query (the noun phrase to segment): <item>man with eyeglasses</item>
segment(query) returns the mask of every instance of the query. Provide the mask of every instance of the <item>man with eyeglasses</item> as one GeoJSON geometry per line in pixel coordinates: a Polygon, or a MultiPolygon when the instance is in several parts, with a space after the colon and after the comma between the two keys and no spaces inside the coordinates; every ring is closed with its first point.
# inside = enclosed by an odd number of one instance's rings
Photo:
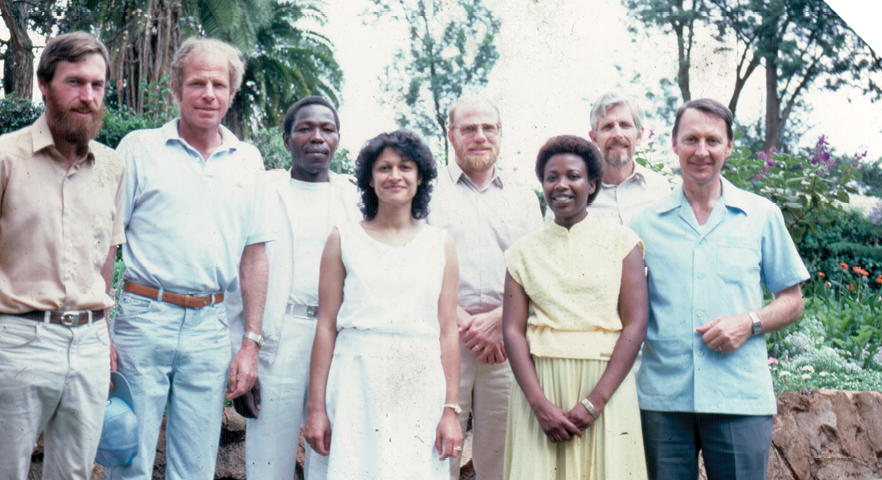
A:
{"type": "MultiPolygon", "coordinates": [[[[503,287],[506,268],[504,258],[504,251],[520,237],[542,226],[542,219],[537,197],[530,189],[518,187],[503,179],[496,167],[501,137],[501,124],[498,109],[485,98],[467,97],[460,100],[448,110],[448,138],[455,151],[455,162],[440,170],[427,223],[446,229],[457,242],[460,264],[457,322],[461,338],[461,376],[459,418],[464,432],[471,412],[473,431],[473,463],[478,479],[501,479],[503,474],[503,460],[508,401],[513,377],[504,351],[501,330],[503,287]]],[[[452,461],[450,467],[451,480],[460,479],[460,462],[452,461]]]]}

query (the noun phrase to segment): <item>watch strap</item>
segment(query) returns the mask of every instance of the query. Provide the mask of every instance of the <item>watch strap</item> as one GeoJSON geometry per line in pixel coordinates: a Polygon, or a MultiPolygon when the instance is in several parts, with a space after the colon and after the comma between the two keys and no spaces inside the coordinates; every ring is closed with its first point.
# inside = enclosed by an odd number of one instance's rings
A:
{"type": "Polygon", "coordinates": [[[265,342],[263,336],[252,332],[246,332],[243,334],[243,338],[246,338],[251,340],[258,344],[258,348],[259,348],[263,346],[265,342]]]}
{"type": "Polygon", "coordinates": [[[755,336],[760,334],[762,330],[762,325],[758,317],[755,312],[749,310],[748,314],[752,321],[752,335],[755,336]]]}
{"type": "Polygon", "coordinates": [[[459,404],[444,404],[443,407],[446,408],[451,408],[457,416],[460,414],[462,410],[459,404]]]}

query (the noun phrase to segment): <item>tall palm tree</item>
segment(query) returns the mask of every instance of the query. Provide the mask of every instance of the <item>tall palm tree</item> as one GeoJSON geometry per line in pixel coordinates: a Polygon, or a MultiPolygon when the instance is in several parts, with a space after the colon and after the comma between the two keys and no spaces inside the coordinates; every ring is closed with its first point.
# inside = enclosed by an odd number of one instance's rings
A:
{"type": "Polygon", "coordinates": [[[225,124],[241,135],[257,127],[273,128],[281,124],[287,107],[296,100],[308,95],[317,94],[325,96],[335,105],[339,105],[339,92],[343,77],[342,72],[335,58],[331,42],[324,36],[312,30],[298,27],[308,21],[322,25],[327,19],[316,4],[304,2],[298,4],[274,1],[272,5],[272,21],[258,30],[256,37],[256,46],[246,54],[246,70],[241,91],[225,120],[225,124]]]}

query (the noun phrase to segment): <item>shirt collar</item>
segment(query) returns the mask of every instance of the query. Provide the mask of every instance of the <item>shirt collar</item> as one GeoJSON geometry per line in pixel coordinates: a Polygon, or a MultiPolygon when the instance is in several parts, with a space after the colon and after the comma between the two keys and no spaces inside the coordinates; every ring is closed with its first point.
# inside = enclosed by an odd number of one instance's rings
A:
{"type": "MultiPolygon", "coordinates": [[[[59,157],[61,156],[56,147],[53,136],[48,124],[48,119],[45,112],[38,117],[31,128],[32,136],[32,144],[33,152],[38,152],[51,146],[52,151],[59,157]]],[[[89,147],[84,160],[93,162],[95,158],[89,147]]],[[[79,161],[84,159],[77,159],[79,161]]]]}
{"type": "MultiPolygon", "coordinates": [[[[465,173],[455,160],[454,162],[449,164],[448,171],[451,181],[455,184],[462,180],[472,185],[474,184],[469,177],[465,173]]],[[[498,169],[494,164],[494,173],[492,178],[490,184],[503,189],[503,182],[498,169]]]]}
{"type": "Polygon", "coordinates": [[[615,188],[626,183],[634,181],[638,182],[646,186],[646,176],[647,168],[632,160],[634,165],[634,169],[631,175],[624,179],[619,185],[609,184],[601,181],[601,187],[606,189],[615,188]]]}
{"type": "MultiPolygon", "coordinates": [[[[180,118],[176,118],[161,127],[161,132],[166,143],[172,140],[176,140],[192,148],[188,142],[179,135],[178,127],[180,122],[180,118]]],[[[223,150],[235,151],[238,147],[240,141],[232,132],[223,125],[219,125],[219,129],[222,141],[221,145],[215,152],[223,150]]]]}
{"type": "MultiPolygon", "coordinates": [[[[749,202],[748,193],[736,187],[729,181],[721,176],[722,193],[719,202],[728,207],[735,208],[745,213],[748,211],[747,206],[749,202]]],[[[685,195],[682,184],[680,187],[675,189],[673,193],[667,197],[659,201],[656,208],[656,213],[663,213],[674,209],[682,205],[688,205],[689,203],[685,195]]]]}

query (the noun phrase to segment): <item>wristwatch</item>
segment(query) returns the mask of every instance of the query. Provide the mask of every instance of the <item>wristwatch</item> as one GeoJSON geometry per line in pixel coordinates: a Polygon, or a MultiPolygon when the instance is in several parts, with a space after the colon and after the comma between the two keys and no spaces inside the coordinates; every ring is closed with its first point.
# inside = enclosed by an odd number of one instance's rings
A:
{"type": "Polygon", "coordinates": [[[762,326],[760,320],[756,314],[751,310],[748,314],[752,321],[752,335],[755,336],[760,334],[762,330],[762,326]]]}
{"type": "Polygon", "coordinates": [[[261,335],[254,333],[250,332],[246,332],[243,334],[243,338],[246,338],[251,340],[258,344],[258,348],[259,348],[263,346],[265,342],[264,341],[264,337],[261,335]]]}
{"type": "Polygon", "coordinates": [[[451,408],[457,416],[458,415],[462,412],[460,405],[456,404],[444,404],[443,407],[446,408],[451,408]]]}

